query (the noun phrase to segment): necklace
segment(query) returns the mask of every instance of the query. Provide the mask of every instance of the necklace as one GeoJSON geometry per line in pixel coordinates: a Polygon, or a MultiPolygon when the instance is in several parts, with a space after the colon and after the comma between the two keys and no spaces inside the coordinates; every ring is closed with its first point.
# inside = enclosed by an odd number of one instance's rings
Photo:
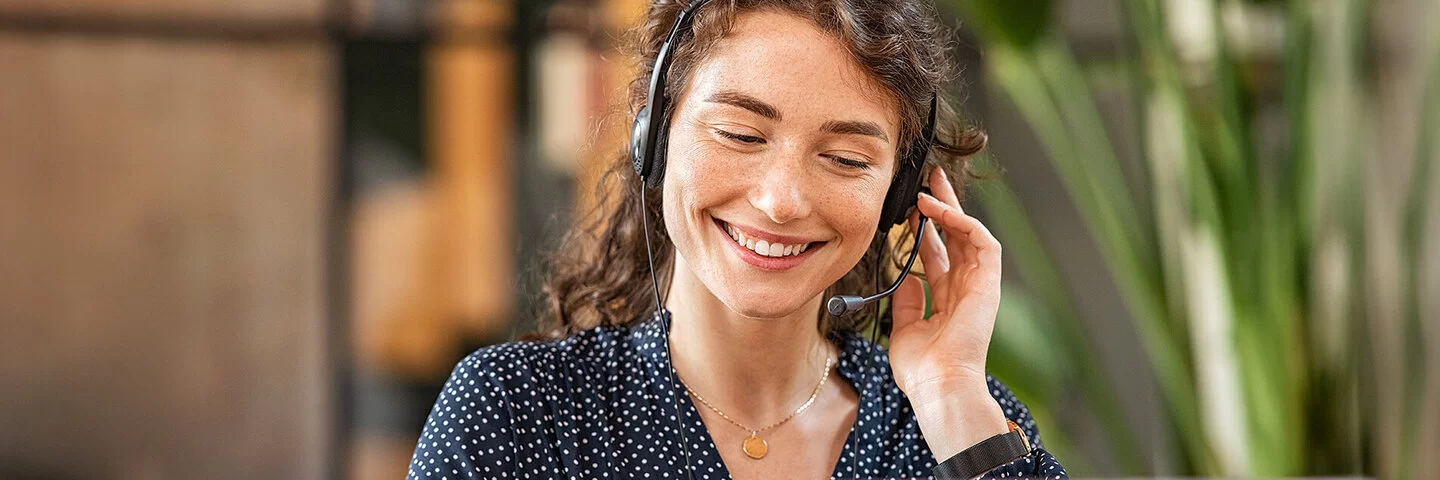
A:
{"type": "Polygon", "coordinates": [[[743,452],[752,459],[762,459],[768,454],[768,443],[758,434],[783,424],[797,416],[812,405],[826,382],[833,359],[828,356],[819,382],[808,399],[794,411],[784,418],[767,426],[757,429],[751,428],[738,422],[710,403],[697,393],[685,385],[686,391],[704,405],[732,424],[750,433],[748,437],[743,440],[741,447],[743,452]]]}

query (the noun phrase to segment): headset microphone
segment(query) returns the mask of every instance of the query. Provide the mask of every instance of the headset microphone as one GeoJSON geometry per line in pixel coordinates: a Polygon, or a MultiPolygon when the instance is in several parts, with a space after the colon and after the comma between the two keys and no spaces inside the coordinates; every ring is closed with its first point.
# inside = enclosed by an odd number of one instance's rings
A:
{"type": "Polygon", "coordinates": [[[839,317],[857,310],[863,306],[891,295],[896,292],[910,271],[917,257],[924,230],[928,220],[924,215],[920,215],[913,248],[906,263],[894,282],[887,290],[868,297],[863,297],[851,295],[842,295],[832,296],[828,301],[826,307],[830,315],[839,317]]]}

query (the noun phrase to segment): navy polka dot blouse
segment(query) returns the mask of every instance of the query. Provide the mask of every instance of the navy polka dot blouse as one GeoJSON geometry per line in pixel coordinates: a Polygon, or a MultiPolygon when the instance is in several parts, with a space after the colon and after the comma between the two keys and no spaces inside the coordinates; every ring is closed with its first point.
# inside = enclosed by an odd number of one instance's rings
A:
{"type": "MultiPolygon", "coordinates": [[[[458,363],[429,415],[409,468],[408,479],[485,479],[566,478],[603,479],[722,479],[731,478],[689,395],[680,395],[680,407],[690,459],[689,475],[676,420],[676,394],[684,389],[672,388],[662,323],[654,319],[633,327],[598,327],[560,341],[511,343],[481,348],[458,363]]],[[[852,334],[844,340],[837,371],[860,392],[857,419],[833,471],[835,478],[926,478],[937,464],[922,435],[908,401],[894,382],[884,349],[852,334]],[[862,372],[868,355],[872,374],[862,372]]],[[[990,377],[991,392],[1008,418],[1021,426],[1035,449],[1031,455],[987,473],[984,478],[1069,478],[1054,457],[1041,448],[1040,437],[1026,407],[1002,384],[990,377]]]]}

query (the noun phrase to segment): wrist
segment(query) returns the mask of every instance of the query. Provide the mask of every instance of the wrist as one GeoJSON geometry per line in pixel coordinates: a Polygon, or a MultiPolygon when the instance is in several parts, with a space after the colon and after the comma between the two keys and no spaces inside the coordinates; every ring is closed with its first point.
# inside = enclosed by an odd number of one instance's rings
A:
{"type": "Polygon", "coordinates": [[[1007,421],[1009,432],[991,437],[937,464],[931,471],[937,480],[966,480],[976,478],[999,467],[1013,462],[1031,453],[1029,442],[1023,430],[1015,423],[1007,421]]]}
{"type": "Polygon", "coordinates": [[[993,436],[1006,433],[1009,429],[1002,409],[989,392],[988,386],[983,377],[977,380],[931,382],[916,389],[913,395],[908,393],[919,425],[936,460],[940,462],[976,444],[993,436]]]}

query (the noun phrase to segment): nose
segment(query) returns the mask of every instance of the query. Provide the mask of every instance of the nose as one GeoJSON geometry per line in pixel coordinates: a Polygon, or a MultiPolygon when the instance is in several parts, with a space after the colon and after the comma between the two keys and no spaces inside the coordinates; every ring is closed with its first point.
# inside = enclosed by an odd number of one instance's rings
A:
{"type": "Polygon", "coordinates": [[[751,205],[762,212],[772,221],[778,224],[783,224],[809,215],[811,206],[804,191],[806,183],[803,155],[798,153],[783,153],[767,163],[759,181],[751,191],[749,198],[751,205]]]}

